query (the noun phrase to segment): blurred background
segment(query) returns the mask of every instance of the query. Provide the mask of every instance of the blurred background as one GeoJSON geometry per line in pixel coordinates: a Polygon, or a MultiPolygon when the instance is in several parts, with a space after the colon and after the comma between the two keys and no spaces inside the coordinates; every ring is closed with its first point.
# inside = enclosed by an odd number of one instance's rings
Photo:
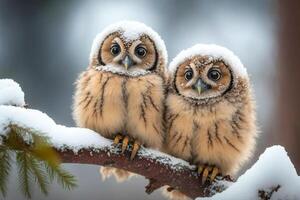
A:
{"type": "MultiPolygon", "coordinates": [[[[299,115],[300,90],[297,82],[300,68],[297,64],[297,59],[300,55],[299,45],[300,25],[299,3],[295,1],[256,0],[250,1],[241,1],[193,0],[187,1],[173,0],[91,1],[63,1],[59,0],[47,1],[30,1],[0,0],[0,78],[11,78],[20,83],[26,95],[26,102],[33,108],[44,111],[58,123],[70,126],[75,126],[71,114],[72,96],[74,89],[74,83],[79,73],[87,67],[89,54],[93,39],[105,26],[124,19],[141,21],[150,26],[159,33],[166,43],[170,60],[180,51],[197,43],[215,43],[229,48],[241,59],[251,76],[257,102],[258,122],[261,131],[258,141],[257,150],[254,157],[241,172],[242,173],[255,162],[264,149],[273,144],[281,144],[285,146],[295,165],[299,167],[300,163],[299,155],[300,137],[296,132],[300,130],[299,115]]],[[[112,178],[103,183],[98,172],[99,167],[90,165],[72,165],[68,164],[63,166],[78,178],[79,187],[70,192],[62,190],[59,186],[53,184],[48,197],[43,196],[38,189],[34,191],[34,199],[70,199],[74,200],[87,199],[162,199],[161,193],[157,191],[149,196],[144,191],[144,187],[148,182],[142,177],[136,177],[127,182],[119,184],[112,178]]],[[[16,178],[14,174],[11,178],[7,200],[17,200],[24,198],[18,191],[16,178]]]]}

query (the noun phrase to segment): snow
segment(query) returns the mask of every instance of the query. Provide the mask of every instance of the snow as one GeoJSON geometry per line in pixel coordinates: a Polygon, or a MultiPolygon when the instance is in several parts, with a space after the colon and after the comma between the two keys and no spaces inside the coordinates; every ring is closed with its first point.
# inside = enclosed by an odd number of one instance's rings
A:
{"type": "Polygon", "coordinates": [[[25,105],[24,94],[24,93],[18,83],[17,83],[11,79],[0,79],[0,105],[10,105],[23,106],[25,105]]]}
{"type": "Polygon", "coordinates": [[[110,64],[108,65],[102,66],[98,66],[97,65],[96,70],[102,71],[115,73],[129,76],[134,77],[146,75],[152,72],[148,71],[147,71],[143,69],[137,68],[126,70],[125,68],[116,66],[110,64]]]}
{"type": "Polygon", "coordinates": [[[266,149],[264,153],[260,156],[259,160],[247,171],[233,184],[228,188],[224,192],[217,194],[210,198],[197,198],[197,200],[209,199],[224,200],[230,200],[234,198],[239,199],[247,200],[251,200],[258,199],[258,191],[261,190],[269,191],[273,187],[280,185],[278,192],[274,192],[271,199],[275,200],[280,199],[300,199],[300,177],[298,176],[296,171],[284,148],[281,146],[273,146],[266,149]]]}
{"type": "MultiPolygon", "coordinates": [[[[183,160],[169,155],[159,151],[158,150],[150,149],[145,150],[143,147],[138,153],[137,155],[139,155],[147,158],[150,159],[156,160],[156,162],[158,162],[162,164],[167,165],[171,168],[178,171],[182,170],[187,168],[191,170],[195,170],[196,168],[196,166],[192,166],[187,162],[183,160]]],[[[196,173],[195,174],[196,176],[196,173]]]]}
{"type": "MultiPolygon", "coordinates": [[[[56,124],[55,121],[48,116],[44,113],[40,111],[32,109],[27,109],[23,107],[15,107],[18,106],[25,106],[24,93],[18,83],[13,80],[9,79],[0,79],[0,135],[5,136],[9,131],[8,125],[17,125],[23,128],[30,129],[44,136],[48,137],[51,144],[55,147],[59,149],[64,149],[62,148],[67,147],[75,152],[83,148],[100,148],[111,144],[111,141],[102,137],[97,133],[89,129],[68,127],[56,124]]],[[[30,136],[25,134],[23,138],[25,141],[30,142],[30,136]]]]}
{"type": "Polygon", "coordinates": [[[170,72],[174,73],[180,64],[184,62],[184,61],[193,57],[197,55],[204,56],[209,56],[213,59],[217,59],[216,60],[220,59],[222,60],[232,69],[233,73],[236,77],[247,78],[248,76],[246,68],[243,65],[240,60],[233,52],[228,49],[224,47],[213,44],[197,44],[195,45],[182,51],[173,59],[168,68],[170,72]]]}
{"type": "Polygon", "coordinates": [[[142,23],[134,21],[122,21],[112,24],[107,27],[100,33],[94,39],[90,55],[90,62],[92,62],[93,58],[97,58],[99,52],[100,46],[105,39],[108,35],[114,32],[121,32],[122,34],[123,39],[127,41],[132,41],[138,39],[141,35],[145,34],[149,36],[154,42],[158,50],[161,54],[166,63],[167,63],[168,57],[166,47],[164,42],[161,38],[158,33],[157,33],[151,28],[142,23]]]}
{"type": "Polygon", "coordinates": [[[49,138],[49,142],[56,148],[61,149],[67,148],[73,150],[75,153],[79,150],[85,148],[101,148],[111,144],[111,141],[102,137],[97,133],[89,129],[81,128],[66,127],[55,123],[54,120],[49,117],[44,113],[40,111],[36,110],[12,106],[0,105],[0,135],[4,135],[8,133],[7,127],[10,125],[17,125],[24,128],[30,129],[40,134],[49,138]]]}

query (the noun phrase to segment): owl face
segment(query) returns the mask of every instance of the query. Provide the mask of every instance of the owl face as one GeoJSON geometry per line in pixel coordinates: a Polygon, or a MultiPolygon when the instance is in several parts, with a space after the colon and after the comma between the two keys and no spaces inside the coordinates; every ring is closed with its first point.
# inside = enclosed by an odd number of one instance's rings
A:
{"type": "Polygon", "coordinates": [[[151,73],[155,73],[161,76],[165,75],[168,57],[166,47],[164,42],[161,38],[158,33],[151,28],[142,23],[134,21],[121,21],[116,23],[112,24],[105,28],[94,39],[90,54],[90,60],[88,68],[103,71],[110,72],[110,73],[132,77],[142,76],[151,73]]]}
{"type": "Polygon", "coordinates": [[[188,59],[184,62],[180,64],[175,73],[174,86],[177,92],[185,97],[193,99],[206,99],[218,97],[223,95],[226,91],[230,89],[232,82],[233,77],[231,71],[225,64],[222,60],[217,60],[212,58],[208,56],[195,56],[190,59],[188,59]]]}
{"type": "Polygon", "coordinates": [[[122,33],[116,32],[109,35],[103,42],[98,55],[99,63],[103,65],[107,65],[110,64],[122,70],[131,71],[142,70],[151,71],[155,69],[158,61],[158,55],[156,47],[153,41],[146,35],[142,35],[134,40],[127,40],[122,37],[122,33]]]}

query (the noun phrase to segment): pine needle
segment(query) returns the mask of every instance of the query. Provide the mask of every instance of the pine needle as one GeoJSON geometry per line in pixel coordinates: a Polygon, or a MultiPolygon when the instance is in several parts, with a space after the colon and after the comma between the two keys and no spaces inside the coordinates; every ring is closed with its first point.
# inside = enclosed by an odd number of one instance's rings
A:
{"type": "Polygon", "coordinates": [[[11,163],[10,165],[11,160],[9,151],[6,148],[2,147],[0,149],[0,192],[3,197],[7,196],[6,195],[8,179],[10,170],[11,170],[11,163]]]}
{"type": "Polygon", "coordinates": [[[45,166],[49,175],[52,180],[56,179],[58,184],[60,184],[63,188],[64,189],[70,190],[76,187],[77,186],[75,177],[71,174],[63,169],[59,166],[53,166],[46,164],[45,165],[45,166]]]}
{"type": "Polygon", "coordinates": [[[32,156],[29,155],[30,169],[35,178],[35,180],[39,186],[41,190],[42,193],[46,195],[48,194],[48,189],[49,183],[46,171],[41,162],[42,161],[39,161],[32,156]]]}
{"type": "Polygon", "coordinates": [[[31,197],[31,190],[30,186],[32,182],[32,175],[30,172],[30,164],[28,156],[25,152],[21,152],[21,151],[16,153],[16,159],[18,168],[19,182],[19,186],[24,196],[28,199],[32,198],[31,197]]]}

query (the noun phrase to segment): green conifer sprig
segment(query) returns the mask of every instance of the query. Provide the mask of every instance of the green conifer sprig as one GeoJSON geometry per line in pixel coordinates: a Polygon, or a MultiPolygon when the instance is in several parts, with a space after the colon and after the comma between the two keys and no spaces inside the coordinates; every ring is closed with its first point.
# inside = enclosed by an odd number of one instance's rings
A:
{"type": "Polygon", "coordinates": [[[66,190],[70,190],[76,187],[76,178],[60,166],[60,160],[58,155],[49,142],[49,138],[42,135],[44,135],[33,129],[16,125],[9,125],[10,131],[6,138],[2,138],[2,143],[0,143],[0,193],[4,196],[6,195],[8,178],[11,170],[12,157],[15,156],[16,164],[18,169],[19,187],[25,197],[30,199],[32,196],[32,183],[36,183],[43,194],[47,195],[49,191],[48,190],[50,184],[55,180],[66,190]]]}

